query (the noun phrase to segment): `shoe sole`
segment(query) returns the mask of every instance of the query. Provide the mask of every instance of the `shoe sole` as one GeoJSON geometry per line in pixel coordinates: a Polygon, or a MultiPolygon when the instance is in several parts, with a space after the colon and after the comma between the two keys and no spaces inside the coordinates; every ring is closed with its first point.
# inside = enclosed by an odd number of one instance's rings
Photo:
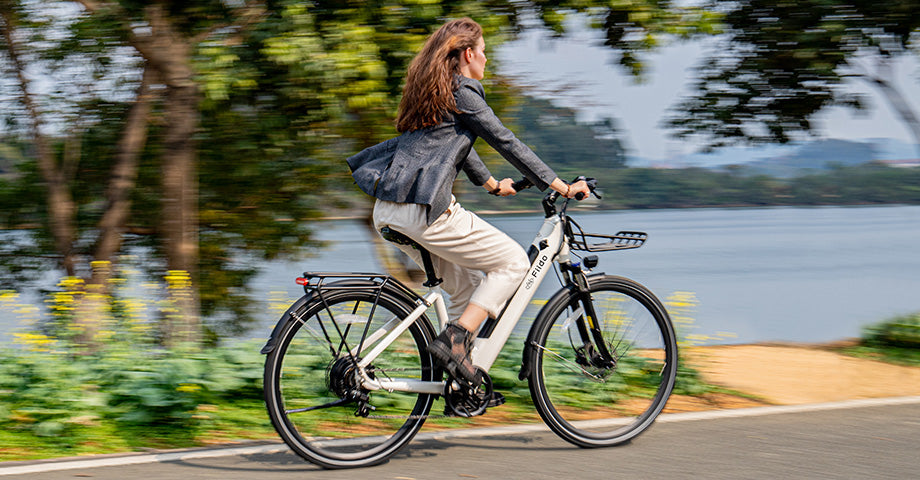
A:
{"type": "Polygon", "coordinates": [[[454,360],[450,350],[436,342],[429,345],[428,348],[429,353],[434,357],[435,361],[441,365],[452,377],[466,381],[476,387],[481,383],[481,379],[477,375],[473,374],[474,378],[469,378],[467,375],[461,374],[461,371],[466,372],[466,369],[454,360]]]}

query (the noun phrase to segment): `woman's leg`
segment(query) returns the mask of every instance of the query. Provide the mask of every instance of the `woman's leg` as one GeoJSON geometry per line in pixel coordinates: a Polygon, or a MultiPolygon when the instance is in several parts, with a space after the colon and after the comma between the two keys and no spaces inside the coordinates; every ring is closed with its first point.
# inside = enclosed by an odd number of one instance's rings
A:
{"type": "MultiPolygon", "coordinates": [[[[444,279],[443,287],[451,296],[451,323],[428,348],[432,354],[455,378],[462,378],[476,386],[482,381],[471,361],[469,354],[473,338],[472,334],[490,314],[497,318],[507,300],[519,286],[529,266],[528,259],[522,248],[505,234],[455,203],[431,225],[427,225],[424,206],[378,201],[374,213],[375,228],[388,226],[408,236],[430,251],[437,275],[444,279]]],[[[410,248],[402,248],[419,264],[421,254],[410,248]]]]}
{"type": "MultiPolygon", "coordinates": [[[[411,204],[400,204],[378,201],[374,213],[375,229],[387,226],[408,236],[430,251],[437,275],[445,280],[441,287],[450,295],[451,304],[449,311],[451,321],[462,325],[470,331],[475,331],[488,315],[497,318],[504,305],[520,284],[529,266],[529,261],[522,247],[504,233],[454,202],[449,209],[431,224],[427,226],[425,206],[411,204]]],[[[422,265],[419,252],[411,247],[400,246],[418,265],[422,265]]]]}

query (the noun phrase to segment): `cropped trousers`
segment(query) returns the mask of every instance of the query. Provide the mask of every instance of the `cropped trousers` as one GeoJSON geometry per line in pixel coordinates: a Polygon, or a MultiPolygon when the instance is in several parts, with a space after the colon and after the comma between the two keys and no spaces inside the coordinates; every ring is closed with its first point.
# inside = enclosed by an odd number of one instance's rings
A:
{"type": "MultiPolygon", "coordinates": [[[[427,249],[431,254],[436,274],[444,280],[441,287],[451,297],[448,312],[451,321],[457,321],[469,302],[480,306],[494,318],[498,317],[505,304],[520,285],[529,268],[529,260],[522,247],[507,235],[463,207],[453,199],[448,209],[431,224],[427,225],[427,209],[425,205],[406,203],[396,203],[377,199],[373,214],[374,227],[377,231],[386,226],[409,237],[427,249]]],[[[421,253],[410,246],[396,245],[418,264],[422,266],[421,253]]]]}

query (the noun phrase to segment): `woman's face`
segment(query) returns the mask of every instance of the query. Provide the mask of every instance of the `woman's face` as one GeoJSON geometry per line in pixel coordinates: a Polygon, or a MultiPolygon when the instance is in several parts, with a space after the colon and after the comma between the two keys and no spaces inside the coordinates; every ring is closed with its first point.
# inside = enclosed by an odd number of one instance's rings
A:
{"type": "Polygon", "coordinates": [[[468,48],[464,53],[464,58],[468,63],[468,67],[469,77],[478,80],[482,80],[484,77],[485,66],[487,59],[484,52],[485,46],[484,40],[481,36],[477,42],[476,46],[473,48],[468,48]]]}

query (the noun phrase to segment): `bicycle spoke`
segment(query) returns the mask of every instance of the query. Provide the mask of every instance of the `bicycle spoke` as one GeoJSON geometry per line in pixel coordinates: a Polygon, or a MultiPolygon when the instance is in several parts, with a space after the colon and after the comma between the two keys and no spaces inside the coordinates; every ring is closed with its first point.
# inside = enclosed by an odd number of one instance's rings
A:
{"type": "Polygon", "coordinates": [[[582,373],[585,375],[600,381],[604,381],[603,378],[592,374],[576,362],[568,359],[552,350],[546,348],[539,344],[531,343],[532,346],[550,354],[555,358],[561,361],[563,365],[568,366],[571,370],[582,373]]]}
{"type": "Polygon", "coordinates": [[[344,398],[346,399],[342,399],[328,403],[311,407],[299,408],[297,409],[285,410],[285,414],[300,413],[320,409],[328,408],[347,404],[354,403],[353,399],[344,398]]]}

